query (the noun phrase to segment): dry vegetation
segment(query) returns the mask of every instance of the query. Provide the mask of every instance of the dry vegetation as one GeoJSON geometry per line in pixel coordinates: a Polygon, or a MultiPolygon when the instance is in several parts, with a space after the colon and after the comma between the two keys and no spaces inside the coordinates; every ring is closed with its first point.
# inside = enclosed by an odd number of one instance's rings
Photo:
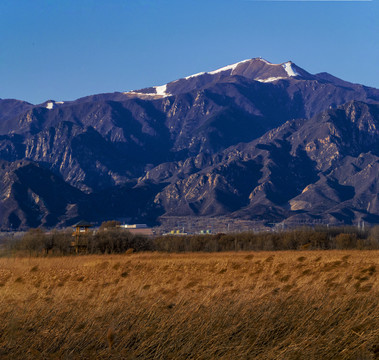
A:
{"type": "Polygon", "coordinates": [[[150,253],[44,258],[0,258],[0,359],[41,359],[45,358],[72,359],[281,359],[379,359],[379,251],[304,251],[175,254],[150,253]]]}
{"type": "MultiPolygon", "coordinates": [[[[175,235],[148,237],[134,234],[116,227],[117,221],[107,221],[96,231],[81,236],[79,242],[85,244],[86,248],[81,250],[87,254],[108,254],[123,253],[129,249],[138,252],[145,251],[176,252],[214,252],[237,251],[257,251],[338,249],[337,250],[357,249],[362,250],[379,250],[379,225],[365,230],[351,226],[332,228],[325,227],[311,228],[307,227],[282,231],[248,232],[231,233],[175,235]]],[[[45,255],[54,256],[68,255],[74,251],[69,246],[74,239],[71,231],[59,231],[55,230],[46,232],[43,228],[31,229],[23,235],[15,238],[6,236],[0,239],[0,256],[41,256],[45,255]]]]}

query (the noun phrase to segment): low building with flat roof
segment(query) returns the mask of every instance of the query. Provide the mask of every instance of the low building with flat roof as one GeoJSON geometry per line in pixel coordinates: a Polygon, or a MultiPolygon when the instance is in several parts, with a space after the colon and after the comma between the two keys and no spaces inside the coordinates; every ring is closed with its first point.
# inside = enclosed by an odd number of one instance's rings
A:
{"type": "Polygon", "coordinates": [[[125,225],[120,225],[119,228],[124,229],[135,235],[151,236],[155,235],[151,227],[150,229],[146,224],[123,224],[125,225]]]}

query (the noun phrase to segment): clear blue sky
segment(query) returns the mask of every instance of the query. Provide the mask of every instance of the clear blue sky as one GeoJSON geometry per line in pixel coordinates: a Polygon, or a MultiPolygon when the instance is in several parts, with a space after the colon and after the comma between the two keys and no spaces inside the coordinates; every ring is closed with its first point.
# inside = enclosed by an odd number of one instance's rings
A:
{"type": "Polygon", "coordinates": [[[274,63],[279,63],[290,60],[311,73],[326,71],[346,80],[379,88],[379,0],[367,1],[260,1],[238,0],[16,0],[0,0],[0,98],[16,98],[38,104],[48,99],[61,100],[72,100],[82,96],[105,92],[124,91],[162,84],[193,73],[209,71],[241,60],[260,56],[274,63]]]}

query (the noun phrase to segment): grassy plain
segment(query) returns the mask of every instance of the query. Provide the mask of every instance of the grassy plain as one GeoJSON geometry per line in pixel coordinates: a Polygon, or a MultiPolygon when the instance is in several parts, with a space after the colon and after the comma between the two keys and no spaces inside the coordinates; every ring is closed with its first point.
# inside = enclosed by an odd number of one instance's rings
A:
{"type": "Polygon", "coordinates": [[[160,253],[40,258],[0,258],[0,359],[249,359],[379,359],[379,251],[351,251],[303,251],[169,254],[160,253]]]}

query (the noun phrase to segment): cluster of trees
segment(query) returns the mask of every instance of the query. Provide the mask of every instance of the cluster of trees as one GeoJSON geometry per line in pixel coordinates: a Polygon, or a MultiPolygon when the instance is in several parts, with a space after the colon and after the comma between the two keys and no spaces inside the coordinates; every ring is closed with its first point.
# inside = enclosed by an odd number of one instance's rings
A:
{"type": "MultiPolygon", "coordinates": [[[[76,253],[75,244],[76,240],[73,234],[72,230],[46,232],[41,229],[31,229],[21,237],[17,239],[12,239],[7,241],[6,246],[8,252],[14,252],[27,254],[31,256],[36,255],[50,254],[57,255],[66,255],[76,253]]],[[[82,236],[80,240],[81,244],[85,244],[85,249],[84,253],[94,254],[109,253],[122,253],[133,248],[133,251],[149,251],[153,250],[151,240],[143,236],[138,235],[134,235],[127,231],[114,227],[102,227],[96,232],[90,232],[82,236]]]]}
{"type": "MultiPolygon", "coordinates": [[[[361,230],[354,227],[330,228],[306,228],[280,232],[242,233],[219,234],[213,235],[169,235],[150,238],[139,235],[134,235],[127,231],[117,227],[118,222],[105,222],[97,232],[91,232],[85,235],[86,248],[85,253],[95,254],[104,253],[122,253],[131,249],[135,251],[193,252],[199,251],[208,252],[233,251],[287,250],[324,249],[379,249],[379,225],[368,230],[361,230]]],[[[74,253],[72,243],[75,239],[72,235],[72,231],[61,231],[45,232],[41,229],[31,229],[19,239],[8,242],[8,250],[15,252],[22,252],[30,255],[43,254],[53,254],[62,255],[74,253]]]]}

